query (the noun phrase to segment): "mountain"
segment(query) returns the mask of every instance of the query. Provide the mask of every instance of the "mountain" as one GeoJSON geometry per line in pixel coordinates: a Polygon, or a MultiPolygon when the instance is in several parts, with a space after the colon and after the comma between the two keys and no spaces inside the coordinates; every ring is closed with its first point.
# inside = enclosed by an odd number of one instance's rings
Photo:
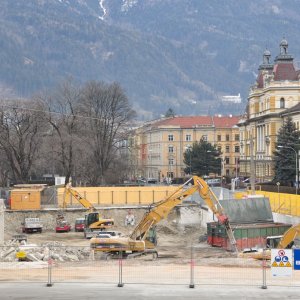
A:
{"type": "Polygon", "coordinates": [[[254,83],[258,67],[262,60],[262,54],[266,47],[271,51],[273,59],[279,52],[279,43],[284,36],[289,42],[289,52],[294,55],[296,61],[300,59],[300,45],[297,41],[300,24],[300,1],[293,0],[160,0],[15,0],[1,0],[0,5],[0,37],[1,41],[0,64],[0,96],[5,97],[27,97],[42,89],[54,87],[69,76],[82,83],[91,80],[116,81],[121,84],[141,119],[150,119],[165,113],[170,106],[177,114],[240,113],[244,111],[249,87],[254,83]],[[240,92],[244,101],[241,105],[224,105],[220,100],[222,95],[237,95],[240,92]]]}

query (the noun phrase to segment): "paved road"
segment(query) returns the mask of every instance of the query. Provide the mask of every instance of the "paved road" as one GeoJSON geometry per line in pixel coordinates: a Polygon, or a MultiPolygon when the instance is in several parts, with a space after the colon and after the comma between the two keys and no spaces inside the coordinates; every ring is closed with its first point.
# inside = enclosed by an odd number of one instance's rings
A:
{"type": "Polygon", "coordinates": [[[51,288],[39,283],[6,283],[0,282],[0,300],[10,299],[29,300],[41,299],[46,300],[66,300],[68,299],[77,300],[110,299],[108,300],[120,299],[124,300],[159,299],[167,300],[182,299],[236,299],[299,299],[300,288],[282,287],[269,287],[265,290],[258,287],[224,286],[197,286],[193,289],[183,285],[179,286],[165,285],[126,285],[123,287],[116,287],[116,285],[92,284],[55,284],[51,288]]]}

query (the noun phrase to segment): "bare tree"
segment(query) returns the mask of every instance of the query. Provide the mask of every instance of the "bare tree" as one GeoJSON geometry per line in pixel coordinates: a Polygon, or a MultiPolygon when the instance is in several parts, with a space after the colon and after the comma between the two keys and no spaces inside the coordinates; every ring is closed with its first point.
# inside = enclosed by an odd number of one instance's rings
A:
{"type": "Polygon", "coordinates": [[[78,134],[78,130],[80,122],[78,115],[77,117],[78,107],[78,102],[80,98],[80,88],[77,87],[69,80],[62,83],[57,89],[53,95],[49,96],[39,96],[39,99],[43,102],[46,107],[47,113],[47,120],[51,127],[51,129],[48,134],[48,138],[50,139],[52,162],[53,165],[54,160],[58,161],[62,168],[63,174],[66,177],[65,184],[69,182],[74,170],[74,157],[76,149],[76,145],[79,141],[78,134]]]}
{"type": "Polygon", "coordinates": [[[1,187],[5,187],[9,186],[11,177],[10,166],[7,160],[5,153],[2,151],[0,151],[0,185],[1,187]]]}
{"type": "Polygon", "coordinates": [[[106,84],[102,82],[97,82],[93,81],[87,83],[84,87],[82,93],[82,99],[81,103],[83,112],[87,118],[86,121],[86,132],[85,136],[89,145],[91,153],[91,167],[90,171],[93,172],[92,184],[104,184],[105,180],[105,175],[114,159],[117,157],[116,152],[120,145],[120,141],[126,139],[126,133],[128,130],[129,122],[133,119],[135,115],[124,92],[118,83],[106,84]]]}
{"type": "Polygon", "coordinates": [[[13,101],[2,101],[0,109],[0,148],[2,155],[6,158],[13,181],[23,183],[28,181],[34,162],[37,160],[38,156],[39,147],[42,142],[41,135],[43,130],[43,120],[44,116],[38,105],[35,101],[20,101],[17,100],[13,101]]]}

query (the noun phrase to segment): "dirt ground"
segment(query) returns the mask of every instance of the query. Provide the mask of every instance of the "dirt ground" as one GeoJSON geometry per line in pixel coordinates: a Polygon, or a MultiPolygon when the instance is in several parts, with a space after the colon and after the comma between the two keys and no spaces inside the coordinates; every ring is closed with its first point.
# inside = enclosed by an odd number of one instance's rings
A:
{"type": "MultiPolygon", "coordinates": [[[[217,266],[242,266],[259,267],[261,266],[261,262],[250,259],[238,258],[236,254],[217,247],[212,247],[206,243],[205,238],[206,228],[202,228],[198,225],[192,226],[180,226],[167,220],[162,220],[157,226],[157,234],[158,242],[157,249],[159,257],[157,261],[161,264],[184,264],[190,261],[192,256],[195,261],[201,263],[205,262],[206,265],[217,266]]],[[[44,245],[50,242],[56,242],[57,245],[83,247],[89,247],[90,241],[84,237],[82,232],[76,232],[72,231],[67,233],[57,233],[53,231],[45,231],[41,233],[27,234],[27,243],[30,244],[44,245]]],[[[134,228],[134,227],[116,226],[112,229],[121,232],[125,235],[129,235],[134,228]]],[[[151,260],[152,258],[148,256],[143,256],[139,258],[134,259],[141,262],[151,260]]],[[[6,233],[6,239],[10,239],[13,233],[6,233]]]]}

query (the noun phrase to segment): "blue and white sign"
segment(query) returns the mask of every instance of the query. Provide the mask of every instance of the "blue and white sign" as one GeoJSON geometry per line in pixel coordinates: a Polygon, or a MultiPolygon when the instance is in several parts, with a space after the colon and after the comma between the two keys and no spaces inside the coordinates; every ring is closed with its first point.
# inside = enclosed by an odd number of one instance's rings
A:
{"type": "Polygon", "coordinates": [[[300,270],[300,249],[294,249],[294,270],[300,270]]]}
{"type": "MultiPolygon", "coordinates": [[[[292,276],[292,250],[290,249],[272,249],[271,252],[271,268],[272,276],[278,276],[276,277],[287,276],[292,276]]],[[[300,267],[300,257],[299,259],[299,269],[300,267]]]]}

